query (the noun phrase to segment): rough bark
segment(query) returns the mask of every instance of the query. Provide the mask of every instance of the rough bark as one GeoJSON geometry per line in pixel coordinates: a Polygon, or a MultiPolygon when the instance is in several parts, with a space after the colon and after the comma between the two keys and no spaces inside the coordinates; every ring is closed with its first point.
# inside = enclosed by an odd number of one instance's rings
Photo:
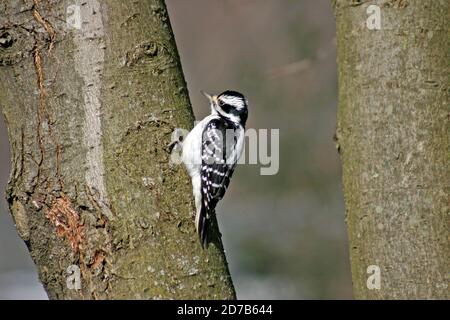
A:
{"type": "Polygon", "coordinates": [[[401,299],[422,298],[449,299],[449,289],[450,233],[449,217],[450,209],[450,152],[449,65],[450,26],[448,22],[450,2],[431,0],[403,0],[363,1],[337,0],[334,4],[337,23],[339,90],[338,122],[336,135],[343,165],[343,181],[350,246],[354,296],[359,299],[401,299]],[[366,26],[368,4],[377,4],[381,10],[381,30],[369,30],[366,26]],[[367,268],[372,265],[380,267],[380,289],[367,286],[368,277],[367,268]]]}
{"type": "Polygon", "coordinates": [[[166,147],[170,142],[173,129],[177,127],[191,129],[194,119],[165,5],[162,0],[131,1],[81,0],[63,1],[45,0],[12,1],[2,0],[0,6],[0,101],[8,129],[12,155],[12,168],[7,197],[19,234],[26,243],[39,272],[39,277],[51,299],[181,298],[192,299],[206,298],[231,299],[235,297],[220,238],[205,251],[201,249],[194,227],[192,215],[194,211],[190,182],[182,165],[169,165],[169,153],[166,147]],[[81,273],[81,290],[70,289],[66,284],[67,268],[72,265],[79,266],[81,273]],[[80,8],[82,23],[80,29],[72,22],[74,5],[80,8]]]}

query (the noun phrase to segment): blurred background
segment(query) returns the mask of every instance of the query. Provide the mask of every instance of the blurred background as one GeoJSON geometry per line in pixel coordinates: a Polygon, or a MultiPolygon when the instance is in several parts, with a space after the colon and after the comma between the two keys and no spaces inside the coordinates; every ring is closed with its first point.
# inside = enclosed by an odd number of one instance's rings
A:
{"type": "MultiPolygon", "coordinates": [[[[197,119],[203,118],[209,111],[206,99],[199,93],[202,89],[211,93],[219,93],[227,88],[243,92],[249,98],[250,112],[247,127],[258,129],[280,129],[280,167],[277,175],[261,176],[259,165],[239,165],[227,194],[217,209],[226,252],[238,298],[243,299],[345,299],[352,298],[349,260],[339,160],[333,141],[337,101],[336,52],[335,47],[335,23],[330,1],[298,0],[166,0],[194,110],[197,119]]],[[[18,236],[2,195],[0,218],[0,299],[46,299],[46,295],[38,281],[37,274],[24,243],[18,236]]],[[[1,189],[5,189],[9,173],[9,150],[6,132],[2,118],[0,125],[0,167],[1,189]]]]}

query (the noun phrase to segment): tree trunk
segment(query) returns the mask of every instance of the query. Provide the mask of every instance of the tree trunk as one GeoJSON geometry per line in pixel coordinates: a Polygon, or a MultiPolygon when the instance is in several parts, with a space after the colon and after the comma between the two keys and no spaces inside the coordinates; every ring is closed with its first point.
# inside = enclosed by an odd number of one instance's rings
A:
{"type": "Polygon", "coordinates": [[[190,181],[182,165],[169,165],[170,155],[166,146],[170,143],[172,130],[177,127],[191,129],[194,119],[165,5],[162,0],[131,1],[81,0],[63,1],[49,0],[3,1],[0,6],[0,101],[8,129],[12,155],[12,169],[7,198],[19,233],[27,245],[39,272],[39,277],[51,299],[141,299],[151,298],[200,299],[204,298],[231,299],[235,297],[220,238],[206,250],[202,250],[195,231],[192,215],[194,211],[190,181]],[[81,288],[76,284],[77,269],[81,277],[81,288]]]}
{"type": "Polygon", "coordinates": [[[415,299],[419,298],[450,299],[449,281],[450,241],[449,209],[450,189],[450,138],[449,90],[448,86],[450,31],[449,19],[450,1],[422,0],[403,0],[365,1],[338,0],[334,2],[337,24],[339,87],[338,123],[336,135],[343,165],[343,182],[348,224],[354,293],[356,299],[415,299]],[[365,22],[375,12],[373,8],[366,12],[370,3],[380,7],[381,29],[370,30],[365,22]]]}

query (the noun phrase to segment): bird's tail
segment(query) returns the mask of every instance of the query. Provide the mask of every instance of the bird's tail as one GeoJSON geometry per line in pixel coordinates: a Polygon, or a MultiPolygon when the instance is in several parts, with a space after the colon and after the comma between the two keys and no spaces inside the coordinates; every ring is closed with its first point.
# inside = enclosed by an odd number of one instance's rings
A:
{"type": "Polygon", "coordinates": [[[200,211],[197,215],[196,224],[197,232],[199,236],[200,242],[203,249],[208,248],[209,240],[209,236],[211,220],[211,215],[212,213],[208,211],[203,202],[200,211]]]}

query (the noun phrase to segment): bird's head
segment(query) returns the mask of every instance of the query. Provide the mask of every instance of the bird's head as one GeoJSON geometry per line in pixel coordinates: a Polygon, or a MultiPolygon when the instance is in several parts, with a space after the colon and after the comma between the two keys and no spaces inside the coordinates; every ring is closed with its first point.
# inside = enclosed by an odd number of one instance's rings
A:
{"type": "Polygon", "coordinates": [[[235,123],[245,126],[246,121],[248,116],[248,102],[246,98],[240,93],[235,91],[227,90],[218,95],[211,95],[202,91],[202,94],[209,99],[211,107],[211,112],[220,116],[235,123]]]}

